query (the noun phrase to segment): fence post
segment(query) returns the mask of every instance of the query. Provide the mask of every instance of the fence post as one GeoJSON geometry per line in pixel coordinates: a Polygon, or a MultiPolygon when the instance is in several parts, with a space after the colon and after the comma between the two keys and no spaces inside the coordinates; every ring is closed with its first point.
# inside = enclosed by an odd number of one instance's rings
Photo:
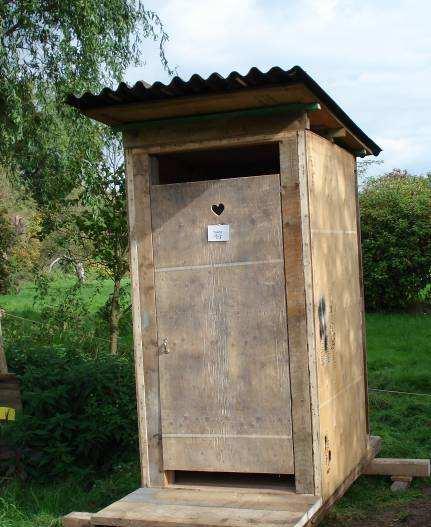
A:
{"type": "Polygon", "coordinates": [[[2,326],[1,324],[2,318],[5,314],[4,310],[0,308],[0,374],[7,374],[8,372],[7,364],[4,349],[2,331],[2,326]]]}

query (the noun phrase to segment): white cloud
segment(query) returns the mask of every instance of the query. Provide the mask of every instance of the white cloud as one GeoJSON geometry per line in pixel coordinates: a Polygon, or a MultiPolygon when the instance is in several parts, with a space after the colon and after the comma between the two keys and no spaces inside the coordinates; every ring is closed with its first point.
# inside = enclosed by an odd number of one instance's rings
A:
{"type": "MultiPolygon", "coordinates": [[[[299,64],[311,74],[364,130],[371,137],[382,142],[385,167],[398,166],[416,171],[424,171],[431,168],[428,146],[431,136],[431,111],[429,107],[431,79],[431,33],[427,22],[431,15],[431,4],[424,0],[361,0],[161,0],[157,2],[148,0],[148,6],[159,13],[171,38],[166,50],[171,64],[178,67],[178,74],[186,79],[194,72],[206,76],[216,70],[226,76],[233,68],[245,74],[252,65],[265,70],[274,65],[286,68],[299,64]]],[[[142,77],[151,82],[156,80],[169,81],[168,77],[159,64],[156,45],[148,43],[145,47],[148,65],[142,70],[130,69],[126,80],[134,81],[142,77]]]]}

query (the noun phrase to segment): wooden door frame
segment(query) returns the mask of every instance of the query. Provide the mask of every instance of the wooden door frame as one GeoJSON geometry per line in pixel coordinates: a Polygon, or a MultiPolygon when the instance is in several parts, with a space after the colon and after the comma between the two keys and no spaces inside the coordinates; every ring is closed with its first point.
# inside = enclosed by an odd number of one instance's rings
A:
{"type": "Polygon", "coordinates": [[[154,269],[151,215],[150,184],[158,163],[152,162],[152,154],[276,142],[280,144],[280,169],[282,200],[282,211],[288,327],[288,336],[292,401],[292,422],[294,446],[295,479],[297,492],[316,494],[319,486],[315,465],[319,461],[313,455],[317,448],[314,423],[317,418],[317,405],[313,404],[314,390],[310,389],[315,378],[313,357],[312,335],[307,334],[314,325],[306,323],[313,315],[312,298],[309,292],[311,276],[311,263],[309,259],[309,238],[307,188],[305,158],[305,130],[308,126],[309,118],[305,114],[287,122],[283,131],[250,130],[252,135],[241,137],[227,137],[221,129],[218,141],[211,138],[195,141],[174,137],[171,142],[162,146],[152,143],[150,137],[138,143],[135,135],[131,142],[128,133],[124,133],[130,245],[130,266],[132,289],[133,323],[135,366],[142,486],[166,486],[172,482],[172,473],[163,469],[160,410],[157,325],[155,303],[154,269]]]}

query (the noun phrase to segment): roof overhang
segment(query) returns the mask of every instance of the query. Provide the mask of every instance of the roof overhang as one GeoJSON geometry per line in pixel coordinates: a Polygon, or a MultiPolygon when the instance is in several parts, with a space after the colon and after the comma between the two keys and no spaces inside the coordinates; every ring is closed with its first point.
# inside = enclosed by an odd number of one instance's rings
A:
{"type": "Polygon", "coordinates": [[[234,71],[225,78],[216,73],[205,79],[195,74],[186,82],[176,76],[168,85],[157,82],[152,85],[140,81],[131,88],[122,82],[115,91],[105,87],[97,96],[88,92],[79,97],[71,95],[67,98],[67,103],[93,119],[117,128],[144,127],[157,121],[229,113],[267,107],[272,109],[303,106],[319,110],[309,112],[311,130],[328,137],[357,155],[378,155],[382,149],[364,133],[323,89],[298,65],[286,71],[276,67],[264,73],[253,67],[245,77],[234,71]]]}

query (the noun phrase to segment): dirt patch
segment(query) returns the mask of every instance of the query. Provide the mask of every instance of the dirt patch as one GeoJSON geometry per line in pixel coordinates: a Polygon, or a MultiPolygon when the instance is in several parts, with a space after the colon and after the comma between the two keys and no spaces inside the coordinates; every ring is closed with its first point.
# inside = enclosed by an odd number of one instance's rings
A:
{"type": "Polygon", "coordinates": [[[393,507],[389,510],[385,510],[372,513],[368,516],[360,519],[356,519],[345,521],[328,521],[328,527],[420,527],[431,527],[431,492],[426,492],[427,496],[418,500],[415,500],[401,506],[393,507]]]}

